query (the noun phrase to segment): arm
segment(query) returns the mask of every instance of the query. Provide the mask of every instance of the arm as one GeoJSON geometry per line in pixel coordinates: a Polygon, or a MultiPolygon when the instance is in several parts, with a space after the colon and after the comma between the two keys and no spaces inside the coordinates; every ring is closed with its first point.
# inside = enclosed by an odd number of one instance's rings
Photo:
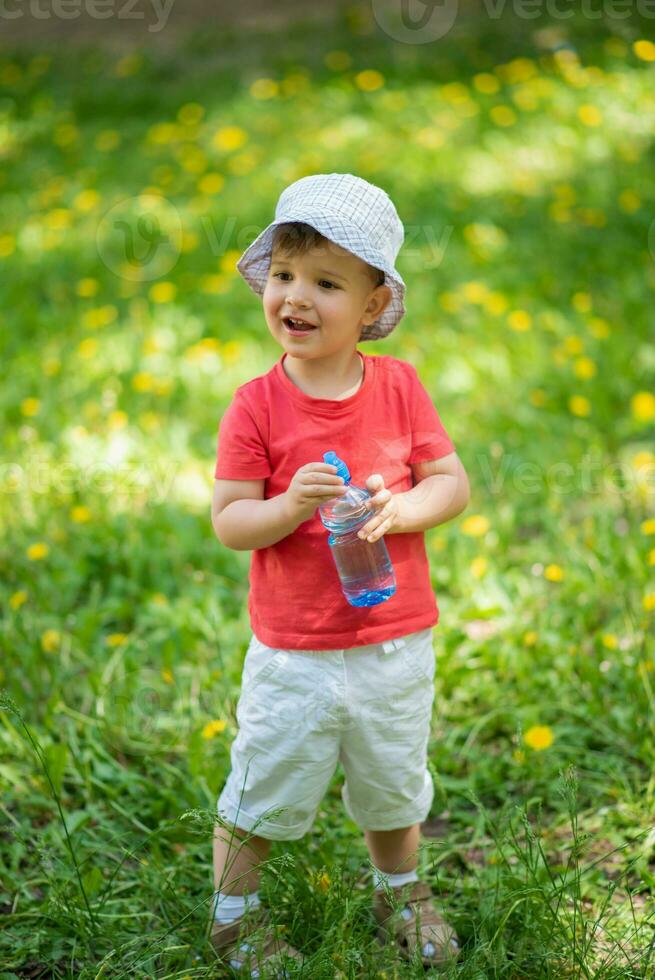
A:
{"type": "Polygon", "coordinates": [[[384,534],[416,532],[424,531],[450,520],[465,509],[470,499],[470,489],[467,475],[456,453],[452,453],[435,460],[411,464],[416,484],[411,490],[395,494],[386,489],[381,474],[373,474],[366,481],[367,488],[375,494],[368,503],[375,516],[358,532],[360,537],[370,536],[367,540],[375,540],[384,534]]]}
{"type": "Polygon", "coordinates": [[[398,519],[397,526],[391,529],[390,533],[401,533],[425,531],[444,523],[459,515],[467,507],[470,500],[470,492],[467,479],[447,474],[434,474],[426,477],[410,490],[395,496],[398,503],[398,519]]]}
{"type": "Polygon", "coordinates": [[[288,515],[286,505],[286,493],[265,500],[263,499],[243,498],[234,500],[225,506],[212,521],[216,536],[223,545],[231,549],[239,551],[254,550],[267,547],[276,543],[293,532],[300,523],[288,515]]]}

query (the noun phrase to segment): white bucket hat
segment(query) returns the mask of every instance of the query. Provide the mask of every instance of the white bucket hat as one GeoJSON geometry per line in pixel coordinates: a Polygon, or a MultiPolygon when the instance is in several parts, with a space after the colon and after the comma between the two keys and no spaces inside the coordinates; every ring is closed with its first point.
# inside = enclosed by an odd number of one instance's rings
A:
{"type": "Polygon", "coordinates": [[[405,285],[394,264],[404,238],[404,229],[393,202],[382,189],[352,174],[331,173],[306,176],[289,185],[281,194],[276,207],[275,219],[244,252],[236,264],[237,269],[256,294],[263,295],[270,267],[273,236],[276,226],[290,222],[302,222],[311,226],[328,239],[384,272],[385,283],[392,290],[392,299],[378,319],[362,328],[361,340],[384,338],[391,332],[405,313],[404,301],[405,285]]]}

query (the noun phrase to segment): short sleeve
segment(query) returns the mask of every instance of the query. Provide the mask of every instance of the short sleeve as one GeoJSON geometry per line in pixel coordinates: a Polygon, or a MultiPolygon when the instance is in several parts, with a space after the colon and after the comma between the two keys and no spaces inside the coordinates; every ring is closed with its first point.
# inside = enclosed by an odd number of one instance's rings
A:
{"type": "Polygon", "coordinates": [[[440,458],[455,451],[455,446],[442,423],[438,412],[429,394],[421,382],[413,365],[409,365],[411,382],[412,428],[412,446],[408,462],[412,464],[440,458]]]}
{"type": "Polygon", "coordinates": [[[214,473],[215,479],[259,479],[269,477],[272,471],[266,446],[246,399],[238,388],[233,399],[220,420],[218,436],[216,465],[214,473]]]}

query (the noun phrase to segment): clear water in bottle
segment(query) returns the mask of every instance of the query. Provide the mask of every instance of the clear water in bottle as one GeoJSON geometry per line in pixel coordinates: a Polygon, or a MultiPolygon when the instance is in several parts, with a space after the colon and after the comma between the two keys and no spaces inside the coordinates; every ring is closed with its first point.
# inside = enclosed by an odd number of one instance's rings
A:
{"type": "Polygon", "coordinates": [[[396,593],[396,580],[384,537],[372,543],[358,537],[359,529],[369,521],[373,511],[364,504],[371,496],[368,490],[350,483],[350,473],[346,464],[332,450],[323,454],[324,462],[337,467],[337,474],[343,478],[347,488],[345,493],[319,506],[319,513],[324,526],[331,532],[328,541],[339,576],[344,596],[353,607],[371,607],[387,600],[396,593]]]}

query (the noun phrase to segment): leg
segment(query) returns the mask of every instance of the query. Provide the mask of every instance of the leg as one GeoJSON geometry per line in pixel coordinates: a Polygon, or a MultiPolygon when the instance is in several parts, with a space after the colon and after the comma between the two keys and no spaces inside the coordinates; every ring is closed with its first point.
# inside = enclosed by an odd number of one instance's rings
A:
{"type": "Polygon", "coordinates": [[[416,823],[408,827],[386,831],[364,830],[367,845],[372,862],[377,869],[386,873],[397,874],[404,873],[414,870],[418,864],[418,851],[420,840],[420,824],[416,823]]]}
{"type": "Polygon", "coordinates": [[[248,832],[235,827],[228,829],[216,824],[213,839],[214,887],[225,894],[243,895],[246,887],[250,895],[258,889],[260,876],[259,865],[267,859],[272,841],[251,834],[244,844],[248,832]]]}

